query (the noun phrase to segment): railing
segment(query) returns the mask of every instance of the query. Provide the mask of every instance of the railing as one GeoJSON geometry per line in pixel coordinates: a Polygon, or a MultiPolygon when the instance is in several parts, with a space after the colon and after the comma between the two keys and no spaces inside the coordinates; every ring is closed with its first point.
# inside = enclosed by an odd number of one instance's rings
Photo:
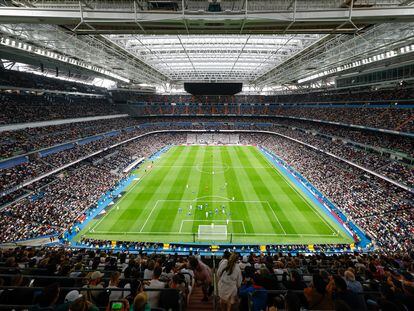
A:
{"type": "Polygon", "coordinates": [[[213,288],[214,286],[213,295],[213,310],[215,311],[219,310],[219,305],[217,304],[218,296],[218,281],[216,273],[216,264],[215,255],[212,256],[212,261],[213,269],[212,267],[213,283],[213,288]]]}

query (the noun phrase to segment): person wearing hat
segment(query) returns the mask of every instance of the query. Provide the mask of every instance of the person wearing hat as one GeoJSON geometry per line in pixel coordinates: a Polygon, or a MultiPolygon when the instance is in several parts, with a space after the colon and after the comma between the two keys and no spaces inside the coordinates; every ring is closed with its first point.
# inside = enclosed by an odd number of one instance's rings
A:
{"type": "Polygon", "coordinates": [[[78,293],[80,292],[76,290],[73,290],[69,292],[65,296],[63,304],[58,305],[55,309],[57,311],[64,311],[69,310],[70,305],[79,298],[82,297],[82,294],[78,293]]]}
{"type": "MultiPolygon", "coordinates": [[[[85,288],[100,289],[104,288],[103,285],[102,278],[105,274],[99,271],[95,271],[89,275],[88,284],[83,287],[85,288]]],[[[101,291],[89,290],[91,291],[83,291],[82,294],[84,296],[89,300],[95,303],[101,291]]]]}
{"type": "Polygon", "coordinates": [[[68,292],[66,296],[65,297],[64,302],[67,303],[71,303],[75,301],[77,299],[81,297],[82,297],[82,293],[81,295],[78,290],[73,290],[69,292],[68,292]]]}

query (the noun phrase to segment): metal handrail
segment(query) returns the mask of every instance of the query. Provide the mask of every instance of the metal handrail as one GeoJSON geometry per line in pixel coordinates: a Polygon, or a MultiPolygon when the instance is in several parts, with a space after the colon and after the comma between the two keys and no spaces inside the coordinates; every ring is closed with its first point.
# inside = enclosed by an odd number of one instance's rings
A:
{"type": "Polygon", "coordinates": [[[218,310],[217,302],[218,292],[217,282],[216,267],[216,258],[214,253],[212,256],[212,263],[213,269],[212,267],[213,285],[213,310],[216,311],[218,310]]]}

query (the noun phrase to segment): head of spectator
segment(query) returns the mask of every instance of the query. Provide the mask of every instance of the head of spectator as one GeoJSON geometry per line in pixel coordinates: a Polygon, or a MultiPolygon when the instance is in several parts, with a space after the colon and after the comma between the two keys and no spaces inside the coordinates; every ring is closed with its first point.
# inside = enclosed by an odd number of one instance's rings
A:
{"type": "Polygon", "coordinates": [[[363,289],[361,283],[358,281],[356,281],[354,273],[348,269],[349,270],[346,270],[344,274],[345,280],[349,290],[353,291],[351,292],[359,293],[363,291],[363,289]]]}
{"type": "Polygon", "coordinates": [[[82,294],[78,293],[80,292],[76,290],[73,290],[68,293],[67,294],[64,299],[64,303],[72,303],[79,298],[82,297],[82,294]]]}
{"type": "Polygon", "coordinates": [[[237,253],[231,253],[231,254],[228,260],[227,266],[224,268],[223,273],[228,273],[226,274],[231,275],[232,274],[238,260],[239,255],[238,257],[237,253]]]}
{"type": "Polygon", "coordinates": [[[117,258],[113,257],[110,257],[105,266],[105,270],[115,271],[117,268],[117,258]]]}
{"type": "Polygon", "coordinates": [[[148,299],[147,293],[143,292],[139,292],[134,299],[133,304],[133,311],[144,311],[147,303],[148,299]]]}
{"type": "Polygon", "coordinates": [[[192,270],[197,270],[199,265],[199,261],[198,260],[195,256],[191,256],[189,259],[189,265],[192,270]]]}
{"type": "Polygon", "coordinates": [[[300,273],[296,270],[291,270],[290,273],[290,278],[293,283],[298,283],[302,282],[302,277],[300,273]]]}
{"type": "Polygon", "coordinates": [[[121,274],[119,271],[115,271],[111,273],[110,279],[109,286],[112,286],[117,287],[119,285],[121,274]]]}
{"type": "Polygon", "coordinates": [[[70,304],[69,309],[69,311],[99,311],[99,309],[97,307],[87,300],[85,296],[81,296],[70,304]]]}
{"type": "Polygon", "coordinates": [[[336,292],[342,293],[347,291],[347,285],[345,281],[342,277],[338,275],[333,275],[332,278],[334,282],[334,287],[336,292]]]}
{"type": "Polygon", "coordinates": [[[315,273],[317,274],[313,274],[312,283],[312,287],[320,294],[324,295],[326,291],[327,282],[325,282],[325,281],[319,273],[315,273]]]}
{"type": "Polygon", "coordinates": [[[153,275],[153,279],[156,280],[158,280],[160,277],[162,273],[162,268],[160,266],[156,266],[154,269],[153,275]]]}
{"type": "Polygon", "coordinates": [[[89,280],[89,285],[95,285],[100,284],[104,275],[105,274],[99,271],[93,271],[95,272],[91,273],[89,280]]]}

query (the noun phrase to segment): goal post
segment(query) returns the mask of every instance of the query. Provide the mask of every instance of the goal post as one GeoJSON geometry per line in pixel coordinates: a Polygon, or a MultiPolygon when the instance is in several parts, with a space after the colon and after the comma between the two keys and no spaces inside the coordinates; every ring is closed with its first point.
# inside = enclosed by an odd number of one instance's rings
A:
{"type": "Polygon", "coordinates": [[[210,225],[199,225],[198,228],[198,239],[201,240],[227,240],[227,226],[225,225],[218,225],[212,224],[210,225]]]}

